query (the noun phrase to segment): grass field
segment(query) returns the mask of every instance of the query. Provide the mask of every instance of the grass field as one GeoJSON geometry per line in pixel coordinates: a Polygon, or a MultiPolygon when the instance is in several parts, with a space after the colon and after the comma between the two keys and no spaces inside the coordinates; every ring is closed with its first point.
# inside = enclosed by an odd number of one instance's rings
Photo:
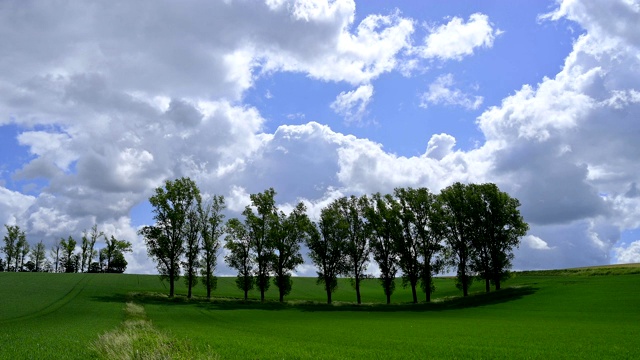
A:
{"type": "MultiPolygon", "coordinates": [[[[483,285],[479,282],[471,288],[472,296],[462,299],[452,279],[439,278],[433,304],[410,304],[411,292],[399,286],[392,299],[393,305],[384,305],[384,295],[376,280],[366,280],[362,288],[363,306],[352,305],[356,295],[346,279],[341,281],[332,306],[325,305],[323,290],[311,278],[295,278],[292,292],[285,304],[277,304],[277,288],[270,289],[265,305],[257,301],[241,302],[233,278],[221,278],[213,301],[204,300],[204,289],[198,286],[195,299],[187,301],[184,297],[186,290],[180,281],[176,299],[168,300],[166,286],[155,275],[0,273],[0,359],[80,359],[115,356],[105,354],[101,344],[114,342],[116,349],[129,349],[121,342],[133,333],[137,334],[132,350],[157,351],[153,356],[139,358],[236,358],[240,359],[395,358],[592,358],[640,358],[640,267],[610,267],[517,273],[500,292],[482,294],[483,285]]],[[[254,299],[260,295],[254,291],[251,295],[254,299]]]]}

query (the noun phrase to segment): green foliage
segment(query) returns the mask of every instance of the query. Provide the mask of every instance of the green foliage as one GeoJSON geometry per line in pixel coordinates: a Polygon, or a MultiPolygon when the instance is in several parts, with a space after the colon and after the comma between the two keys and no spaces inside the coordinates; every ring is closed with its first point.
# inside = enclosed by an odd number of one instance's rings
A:
{"type": "Polygon", "coordinates": [[[225,262],[232,268],[238,270],[238,275],[236,281],[237,287],[244,292],[244,299],[247,300],[248,296],[248,291],[252,290],[255,284],[255,280],[253,274],[255,265],[251,253],[251,238],[246,225],[241,222],[236,218],[232,218],[227,222],[226,227],[227,235],[225,239],[225,248],[230,251],[225,257],[225,262]]]}
{"type": "MultiPolygon", "coordinates": [[[[88,272],[97,252],[95,248],[97,241],[100,237],[104,237],[107,243],[107,246],[109,246],[109,241],[103,232],[98,232],[97,225],[95,223],[92,227],[90,232],[84,231],[82,239],[81,252],[81,271],[84,272],[86,267],[88,272]]],[[[110,253],[108,262],[116,255],[110,253]]],[[[110,271],[109,266],[107,266],[107,272],[116,272],[114,271],[110,271]]],[[[126,270],[126,261],[124,261],[124,267],[126,270]]],[[[122,265],[122,262],[119,263],[122,265]]]]}
{"type": "Polygon", "coordinates": [[[198,279],[199,259],[201,247],[201,240],[204,223],[201,216],[201,203],[199,202],[194,204],[187,210],[186,219],[184,226],[185,248],[184,260],[182,263],[184,270],[184,279],[188,289],[188,298],[192,298],[192,288],[197,285],[198,279]]]}
{"type": "Polygon", "coordinates": [[[256,210],[256,214],[251,206],[247,206],[243,212],[245,218],[245,222],[251,241],[251,248],[256,266],[255,276],[256,284],[261,294],[261,300],[264,301],[264,294],[269,288],[270,273],[275,256],[273,239],[277,230],[276,226],[278,215],[275,203],[275,190],[271,188],[261,193],[253,194],[249,195],[253,206],[256,210]]]}
{"type": "Polygon", "coordinates": [[[34,265],[33,271],[39,272],[44,270],[43,268],[44,262],[46,259],[46,251],[45,246],[42,239],[32,250],[30,257],[34,265]]]}
{"type": "Polygon", "coordinates": [[[21,230],[18,225],[5,225],[7,233],[3,238],[4,246],[2,249],[6,256],[6,271],[20,271],[20,261],[23,257],[23,248],[28,247],[25,232],[21,230]]]}
{"type": "Polygon", "coordinates": [[[72,273],[77,271],[78,262],[76,258],[75,260],[73,252],[77,243],[70,235],[66,241],[63,237],[60,241],[62,253],[61,261],[63,265],[65,273],[72,273]]]}
{"type": "Polygon", "coordinates": [[[271,264],[274,275],[274,283],[279,290],[280,298],[280,302],[284,301],[284,297],[290,293],[292,285],[291,277],[291,273],[297,266],[302,264],[304,261],[300,252],[300,244],[306,242],[311,227],[311,223],[306,214],[306,208],[303,203],[299,203],[288,216],[280,211],[274,221],[270,239],[274,252],[273,260],[271,264]]]}
{"type": "Polygon", "coordinates": [[[372,196],[372,200],[370,204],[366,209],[365,214],[372,236],[370,242],[374,260],[376,261],[380,270],[380,275],[379,279],[387,299],[387,304],[390,304],[392,295],[395,289],[395,277],[399,267],[399,256],[397,244],[403,241],[403,230],[400,218],[400,204],[390,195],[383,195],[377,193],[372,196]]]}
{"type": "Polygon", "coordinates": [[[156,261],[158,270],[162,277],[168,279],[170,284],[169,296],[174,296],[175,290],[175,280],[180,276],[180,260],[185,252],[185,232],[189,214],[196,205],[200,205],[201,201],[200,191],[193,180],[184,177],[174,181],[166,180],[164,187],[155,188],[155,194],[148,199],[153,207],[155,225],[143,227],[138,233],[144,237],[147,248],[148,255],[156,261]]]}
{"type": "Polygon", "coordinates": [[[344,274],[353,279],[352,284],[356,291],[356,302],[361,305],[361,299],[360,284],[365,275],[366,268],[371,250],[369,242],[370,230],[366,223],[365,216],[365,212],[369,204],[369,199],[364,195],[359,198],[353,196],[340,198],[337,205],[342,217],[347,225],[347,240],[345,246],[345,267],[344,274]]]}
{"type": "Polygon", "coordinates": [[[496,289],[500,289],[501,281],[507,279],[513,256],[512,249],[519,245],[519,239],[527,233],[528,227],[517,209],[520,205],[518,200],[510,197],[507,193],[501,192],[495,184],[467,184],[467,195],[472,211],[468,221],[476,232],[472,237],[473,245],[476,255],[472,260],[472,267],[478,273],[480,278],[485,280],[485,288],[488,293],[490,289],[490,282],[495,283],[496,289]]]}
{"type": "Polygon", "coordinates": [[[113,235],[109,238],[105,238],[106,247],[103,250],[104,261],[106,262],[105,268],[103,270],[104,272],[113,273],[123,273],[126,269],[127,263],[124,257],[124,252],[132,252],[132,244],[125,240],[118,240],[113,235]]]}
{"type": "Polygon", "coordinates": [[[309,256],[318,269],[317,274],[317,283],[323,285],[327,296],[327,303],[331,305],[332,299],[332,294],[336,289],[338,285],[337,277],[347,271],[346,257],[345,253],[349,236],[349,224],[347,219],[341,211],[341,200],[337,199],[328,206],[322,209],[319,223],[310,227],[306,244],[309,250],[309,256]]]}
{"type": "Polygon", "coordinates": [[[221,213],[225,208],[225,201],[223,196],[215,195],[201,207],[199,212],[202,225],[201,231],[202,243],[201,274],[203,278],[203,283],[207,291],[207,298],[211,298],[211,292],[216,289],[217,283],[217,279],[214,275],[216,264],[218,251],[220,247],[220,243],[219,239],[224,232],[224,214],[221,213]]]}
{"type": "Polygon", "coordinates": [[[471,197],[468,185],[457,182],[452,185],[442,190],[437,199],[437,207],[434,215],[439,225],[437,228],[439,233],[438,236],[446,239],[448,247],[448,259],[450,264],[456,266],[457,282],[458,287],[463,291],[463,295],[466,297],[473,278],[472,258],[475,256],[473,244],[474,239],[473,236],[477,234],[474,224],[470,221],[473,215],[473,209],[470,202],[471,197]]]}

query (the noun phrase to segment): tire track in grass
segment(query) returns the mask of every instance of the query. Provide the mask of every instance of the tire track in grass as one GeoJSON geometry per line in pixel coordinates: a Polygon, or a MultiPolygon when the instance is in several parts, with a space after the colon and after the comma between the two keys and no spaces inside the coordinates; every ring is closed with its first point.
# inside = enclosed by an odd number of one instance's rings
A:
{"type": "Polygon", "coordinates": [[[69,303],[79,295],[86,287],[92,278],[86,274],[83,275],[77,283],[73,285],[69,291],[60,298],[54,301],[43,308],[32,313],[11,318],[0,320],[0,324],[27,320],[47,315],[54,312],[69,303]]]}
{"type": "Polygon", "coordinates": [[[110,360],[117,359],[207,359],[219,359],[219,355],[208,352],[204,354],[200,353],[186,340],[178,339],[165,332],[156,329],[147,317],[144,307],[129,300],[124,306],[125,319],[119,327],[103,334],[91,343],[90,350],[100,359],[110,360]]]}

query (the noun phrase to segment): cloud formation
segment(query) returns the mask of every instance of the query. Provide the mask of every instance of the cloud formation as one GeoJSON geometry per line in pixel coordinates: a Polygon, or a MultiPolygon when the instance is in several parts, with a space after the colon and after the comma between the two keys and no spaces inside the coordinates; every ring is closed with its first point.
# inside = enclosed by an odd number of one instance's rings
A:
{"type": "Polygon", "coordinates": [[[373,95],[373,85],[367,84],[363,85],[352,91],[346,92],[342,92],[337,96],[335,101],[330,105],[331,109],[338,114],[344,117],[347,122],[360,122],[366,114],[367,106],[371,100],[373,95]]]}
{"type": "Polygon", "coordinates": [[[476,110],[481,106],[484,100],[483,96],[475,96],[468,94],[457,88],[454,88],[455,83],[453,75],[449,73],[438,77],[434,82],[429,85],[429,89],[420,96],[420,106],[426,108],[430,105],[458,106],[470,110],[476,110]]]}
{"type": "Polygon", "coordinates": [[[500,34],[499,30],[494,28],[490,22],[488,16],[480,13],[475,13],[470,16],[468,21],[464,22],[463,18],[454,17],[446,24],[431,28],[430,33],[424,40],[424,44],[420,51],[422,57],[427,58],[437,58],[441,60],[460,60],[464,57],[472,54],[476,48],[483,47],[488,48],[492,47],[495,37],[500,34]]]}
{"type": "MultiPolygon", "coordinates": [[[[415,54],[428,59],[461,60],[480,48],[490,48],[499,32],[484,14],[474,14],[466,22],[458,17],[432,29],[423,44],[413,47],[414,21],[396,12],[386,15],[367,15],[356,25],[354,1],[188,2],[157,1],[121,2],[119,6],[99,2],[39,3],[0,2],[0,47],[7,50],[0,61],[0,123],[18,126],[17,142],[27,150],[28,158],[11,176],[20,182],[38,184],[40,191],[35,197],[0,185],[0,221],[22,225],[33,241],[53,241],[99,224],[102,230],[135,243],[128,270],[135,272],[154,272],[130,214],[166,179],[190,175],[205,192],[226,195],[229,207],[228,216],[236,216],[248,203],[248,195],[274,186],[283,208],[304,200],[313,215],[338,196],[390,191],[397,186],[428,186],[434,193],[454,182],[494,182],[522,202],[522,213],[532,228],[516,255],[516,268],[542,268],[591,265],[636,259],[636,245],[617,246],[621,231],[640,227],[640,197],[637,193],[638,173],[640,98],[640,35],[634,31],[639,9],[624,1],[565,1],[543,21],[567,18],[587,31],[576,40],[558,75],[525,85],[479,116],[476,122],[486,141],[467,151],[455,149],[456,137],[445,133],[430,135],[423,153],[405,157],[387,151],[382,143],[336,131],[319,119],[300,125],[281,125],[268,132],[260,110],[244,102],[243,97],[259,78],[282,72],[299,73],[314,80],[349,83],[355,90],[340,93],[329,107],[349,121],[359,121],[368,110],[375,80],[387,73],[404,71],[415,54]],[[617,259],[608,258],[613,249],[617,259]]],[[[429,106],[437,104],[480,109],[483,97],[456,89],[452,73],[434,81],[422,100],[429,106]]]]}

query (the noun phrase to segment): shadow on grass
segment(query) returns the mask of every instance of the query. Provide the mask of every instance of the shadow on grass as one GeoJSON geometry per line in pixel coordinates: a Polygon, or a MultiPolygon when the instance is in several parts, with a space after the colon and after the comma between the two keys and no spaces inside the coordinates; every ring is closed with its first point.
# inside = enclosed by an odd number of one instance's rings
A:
{"type": "Polygon", "coordinates": [[[443,311],[494,305],[517,300],[534,293],[539,289],[531,286],[524,286],[520,287],[511,287],[489,293],[478,293],[465,297],[454,297],[436,300],[429,303],[393,303],[389,305],[377,303],[367,303],[359,305],[349,302],[336,302],[330,305],[325,303],[314,301],[301,301],[293,300],[282,303],[272,300],[268,300],[263,303],[257,300],[245,300],[237,298],[215,298],[209,299],[197,297],[190,299],[180,295],[170,298],[165,294],[145,292],[141,293],[117,294],[110,296],[102,296],[94,297],[95,301],[114,302],[122,302],[133,301],[138,303],[145,304],[178,306],[183,305],[197,306],[205,310],[263,310],[267,311],[296,310],[307,312],[334,311],[373,312],[443,311]]]}

